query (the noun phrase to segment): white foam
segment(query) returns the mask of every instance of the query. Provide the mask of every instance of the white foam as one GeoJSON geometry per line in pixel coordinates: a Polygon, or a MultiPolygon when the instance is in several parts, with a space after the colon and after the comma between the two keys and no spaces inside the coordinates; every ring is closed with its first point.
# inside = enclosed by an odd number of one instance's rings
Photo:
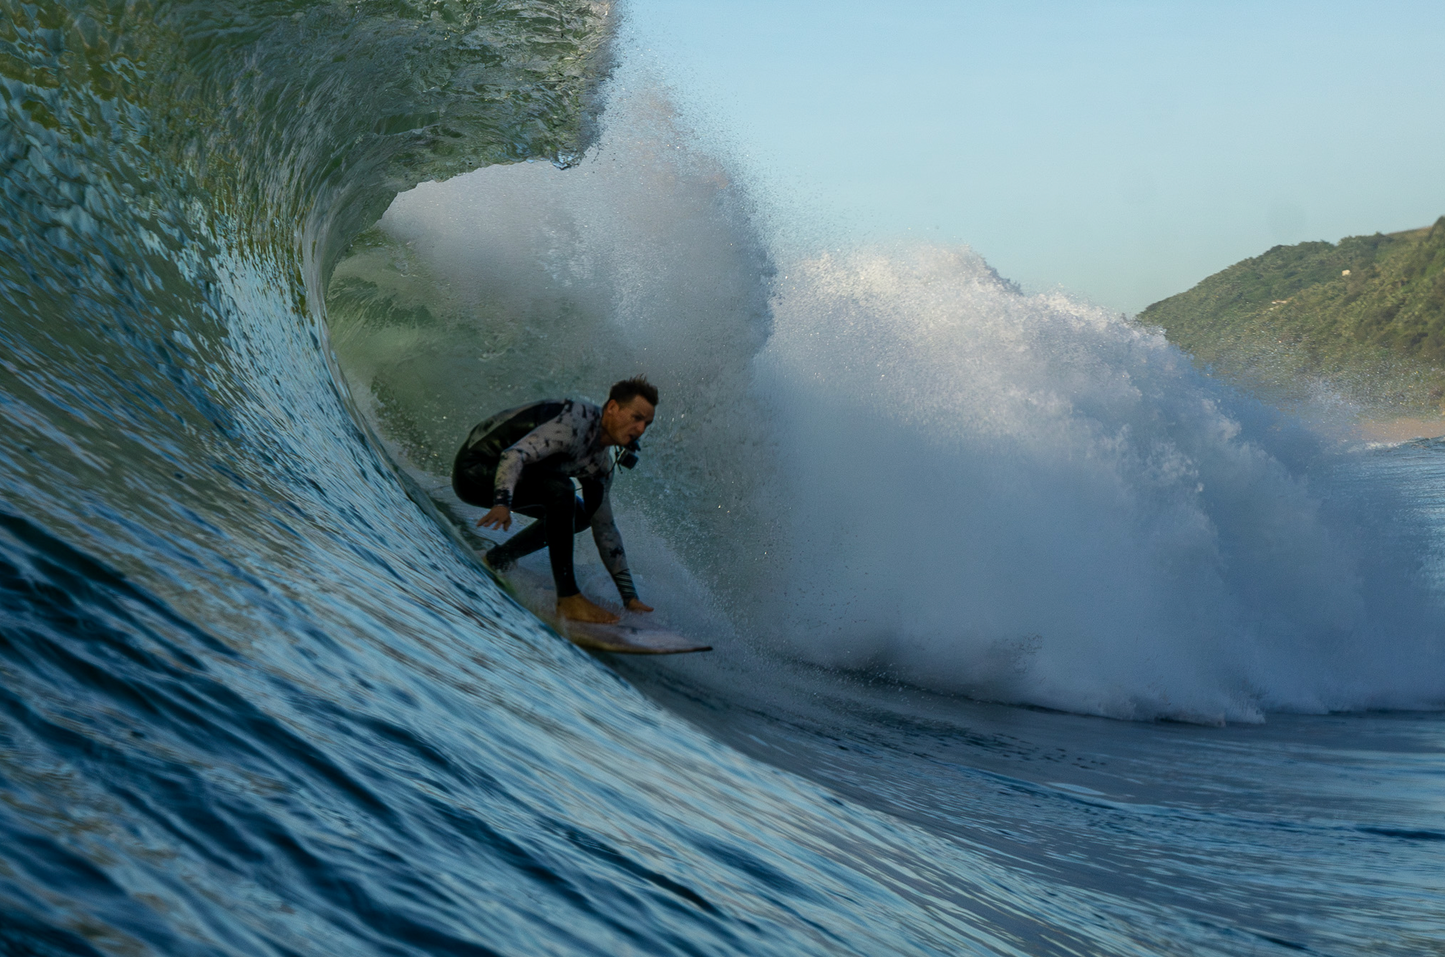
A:
{"type": "Polygon", "coordinates": [[[1441,701],[1439,618],[1421,596],[1402,586],[1419,566],[1419,555],[1382,556],[1371,545],[1366,512],[1328,506],[1304,467],[1327,456],[1300,427],[1204,378],[1160,334],[1059,296],[1022,296],[967,249],[918,248],[821,256],[790,268],[777,297],[774,335],[760,359],[760,380],[778,412],[790,489],[790,576],[774,600],[785,625],[778,634],[811,657],[837,665],[886,668],[913,682],[990,698],[1131,718],[1167,716],[1201,721],[1258,720],[1264,711],[1424,705],[1441,701]]]}

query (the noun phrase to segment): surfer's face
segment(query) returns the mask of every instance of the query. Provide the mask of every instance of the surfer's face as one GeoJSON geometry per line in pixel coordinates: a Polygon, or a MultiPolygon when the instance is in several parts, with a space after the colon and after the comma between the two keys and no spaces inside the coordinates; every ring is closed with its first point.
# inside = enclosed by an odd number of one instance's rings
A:
{"type": "Polygon", "coordinates": [[[604,405],[602,413],[602,428],[610,444],[625,445],[640,438],[654,419],[655,407],[639,394],[623,404],[610,400],[604,405]]]}

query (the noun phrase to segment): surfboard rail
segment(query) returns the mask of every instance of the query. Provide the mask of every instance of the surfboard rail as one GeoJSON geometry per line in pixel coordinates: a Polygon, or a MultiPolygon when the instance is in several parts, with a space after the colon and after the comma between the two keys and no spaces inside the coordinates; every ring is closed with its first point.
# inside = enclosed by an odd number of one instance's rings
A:
{"type": "Polygon", "coordinates": [[[626,654],[649,654],[654,655],[712,651],[711,645],[704,645],[668,629],[642,627],[625,623],[605,624],[564,620],[558,623],[559,633],[578,646],[591,651],[626,654]]]}

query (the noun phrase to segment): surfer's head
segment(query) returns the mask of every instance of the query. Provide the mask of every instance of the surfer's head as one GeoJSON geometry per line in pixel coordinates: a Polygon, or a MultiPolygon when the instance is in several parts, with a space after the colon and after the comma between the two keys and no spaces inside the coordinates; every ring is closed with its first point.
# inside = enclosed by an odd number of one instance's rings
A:
{"type": "Polygon", "coordinates": [[[634,398],[640,396],[647,400],[649,404],[655,408],[658,404],[659,397],[657,388],[649,382],[644,375],[638,375],[631,378],[616,382],[611,388],[608,401],[624,405],[628,403],[634,398]]]}
{"type": "Polygon", "coordinates": [[[604,435],[604,444],[626,446],[640,438],[653,420],[658,399],[658,390],[643,376],[639,375],[630,379],[619,381],[613,385],[602,411],[602,428],[604,435]]]}

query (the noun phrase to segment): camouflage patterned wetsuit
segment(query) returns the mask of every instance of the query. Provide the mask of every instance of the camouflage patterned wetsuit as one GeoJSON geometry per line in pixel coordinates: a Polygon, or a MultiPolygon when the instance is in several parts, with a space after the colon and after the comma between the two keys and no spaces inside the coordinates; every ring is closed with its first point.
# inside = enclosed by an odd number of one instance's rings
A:
{"type": "Polygon", "coordinates": [[[486,554],[493,567],[503,567],[540,548],[547,547],[559,599],[578,594],[572,555],[574,534],[590,526],[601,557],[625,602],[637,597],[620,536],[612,515],[609,492],[613,471],[612,447],[601,445],[601,409],[589,403],[567,400],[541,402],[500,412],[474,427],[455,459],[452,487],[463,501],[480,506],[504,506],[539,521],[486,554]],[[582,484],[582,501],[576,499],[572,478],[582,484]]]}

